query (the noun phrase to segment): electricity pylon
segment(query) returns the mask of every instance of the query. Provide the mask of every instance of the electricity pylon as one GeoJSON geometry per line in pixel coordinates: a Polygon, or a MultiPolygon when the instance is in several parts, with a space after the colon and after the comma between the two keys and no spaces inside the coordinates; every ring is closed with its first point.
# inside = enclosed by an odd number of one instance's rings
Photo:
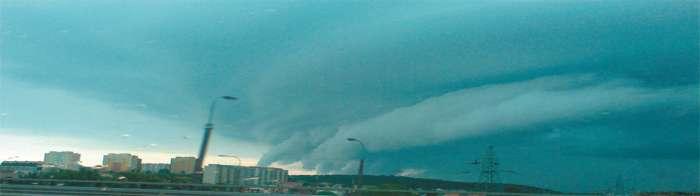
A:
{"type": "Polygon", "coordinates": [[[500,185],[500,181],[499,176],[501,172],[515,173],[514,171],[508,170],[500,170],[499,167],[500,164],[496,157],[493,146],[489,146],[485,152],[482,156],[480,160],[476,160],[470,163],[473,165],[479,165],[480,169],[479,182],[483,191],[489,191],[493,189],[496,191],[501,191],[500,187],[496,187],[492,188],[489,186],[496,185],[494,186],[500,185]]]}

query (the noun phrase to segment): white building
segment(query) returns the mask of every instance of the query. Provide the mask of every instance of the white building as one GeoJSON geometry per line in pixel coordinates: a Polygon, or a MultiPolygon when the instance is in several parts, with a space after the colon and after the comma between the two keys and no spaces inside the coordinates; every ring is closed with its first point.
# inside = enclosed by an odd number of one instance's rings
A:
{"type": "Polygon", "coordinates": [[[44,156],[44,163],[52,165],[57,168],[61,169],[72,170],[79,170],[81,166],[80,167],[79,161],[80,163],[80,154],[69,151],[63,151],[59,152],[55,151],[50,151],[52,152],[45,153],[44,156]]]}
{"type": "Polygon", "coordinates": [[[240,177],[242,167],[236,166],[226,165],[212,164],[208,164],[204,169],[203,179],[203,183],[208,184],[223,184],[238,185],[242,185],[241,180],[241,175],[240,177]]]}
{"type": "Polygon", "coordinates": [[[288,175],[288,171],[279,168],[263,167],[254,167],[236,166],[228,165],[210,164],[204,168],[204,172],[203,183],[210,184],[229,184],[234,185],[257,186],[275,186],[283,184],[287,182],[288,175]]]}

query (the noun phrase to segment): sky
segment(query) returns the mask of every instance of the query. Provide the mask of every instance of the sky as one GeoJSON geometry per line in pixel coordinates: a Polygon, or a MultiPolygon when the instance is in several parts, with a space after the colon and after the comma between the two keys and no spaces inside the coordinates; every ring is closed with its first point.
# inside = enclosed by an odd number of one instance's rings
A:
{"type": "Polygon", "coordinates": [[[84,165],[100,165],[103,154],[121,152],[136,154],[146,162],[167,162],[171,156],[196,156],[210,102],[223,95],[239,97],[238,101],[218,101],[207,163],[235,163],[216,155],[227,154],[241,157],[243,164],[282,167],[294,174],[354,174],[360,157],[366,157],[366,174],[406,176],[477,182],[479,169],[469,163],[480,158],[488,146],[493,146],[502,170],[499,181],[574,192],[607,191],[620,176],[628,188],[640,191],[700,191],[699,27],[698,1],[393,1],[323,1],[317,0],[213,1],[9,1],[0,2],[0,160],[41,160],[44,153],[55,149],[79,152],[84,165]],[[366,153],[358,144],[346,141],[350,137],[360,139],[366,146],[366,153]]]}

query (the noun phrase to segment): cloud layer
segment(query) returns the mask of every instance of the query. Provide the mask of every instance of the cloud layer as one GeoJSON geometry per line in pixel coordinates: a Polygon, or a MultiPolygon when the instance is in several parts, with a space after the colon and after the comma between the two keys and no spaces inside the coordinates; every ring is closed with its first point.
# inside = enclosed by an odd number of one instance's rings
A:
{"type": "Polygon", "coordinates": [[[240,97],[239,101],[218,105],[216,122],[217,152],[257,153],[259,165],[288,165],[321,173],[353,173],[362,149],[344,139],[350,136],[362,139],[367,146],[367,173],[394,174],[472,181],[477,177],[454,174],[467,169],[463,162],[477,158],[486,146],[495,145],[505,167],[523,171],[523,175],[503,178],[508,181],[576,191],[603,190],[620,172],[638,179],[656,179],[656,183],[640,180],[633,184],[652,189],[697,190],[697,184],[688,183],[698,178],[698,134],[698,4],[691,1],[657,2],[539,2],[443,1],[439,2],[365,1],[341,2],[311,1],[235,2],[229,1],[191,2],[154,1],[134,3],[112,1],[70,3],[1,1],[0,72],[0,109],[6,130],[34,130],[35,135],[53,134],[92,140],[101,133],[117,137],[126,134],[138,145],[156,144],[165,151],[197,153],[192,144],[178,145],[184,134],[196,142],[211,99],[225,94],[240,97]],[[67,98],[41,104],[40,95],[67,98]],[[134,118],[147,123],[128,123],[134,118]],[[126,133],[122,131],[125,126],[135,131],[126,133]],[[174,130],[177,134],[162,134],[174,130]]]}

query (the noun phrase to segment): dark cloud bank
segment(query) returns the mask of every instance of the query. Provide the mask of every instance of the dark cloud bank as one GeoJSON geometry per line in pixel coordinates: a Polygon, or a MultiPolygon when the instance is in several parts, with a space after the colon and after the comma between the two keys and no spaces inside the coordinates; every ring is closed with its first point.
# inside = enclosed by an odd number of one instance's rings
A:
{"type": "Polygon", "coordinates": [[[198,124],[210,98],[222,94],[233,94],[242,97],[234,112],[221,114],[219,121],[230,129],[218,130],[225,135],[273,145],[260,161],[260,165],[302,162],[304,167],[326,173],[352,173],[357,165],[350,161],[359,157],[360,149],[344,140],[348,137],[361,138],[369,150],[367,174],[390,174],[407,173],[423,177],[473,181],[479,176],[459,174],[465,170],[475,170],[465,162],[476,159],[488,145],[494,145],[504,168],[519,171],[517,175],[503,174],[502,179],[507,182],[527,184],[569,191],[596,191],[610,188],[618,175],[623,175],[631,187],[642,190],[698,190],[698,4],[693,1],[638,2],[632,1],[604,2],[414,2],[392,1],[314,2],[292,1],[241,2],[215,1],[204,3],[186,2],[90,2],[74,3],[46,2],[26,3],[4,1],[2,5],[2,37],[3,77],[45,87],[66,89],[91,98],[117,103],[148,104],[152,114],[167,118],[176,113],[198,124]]]}

